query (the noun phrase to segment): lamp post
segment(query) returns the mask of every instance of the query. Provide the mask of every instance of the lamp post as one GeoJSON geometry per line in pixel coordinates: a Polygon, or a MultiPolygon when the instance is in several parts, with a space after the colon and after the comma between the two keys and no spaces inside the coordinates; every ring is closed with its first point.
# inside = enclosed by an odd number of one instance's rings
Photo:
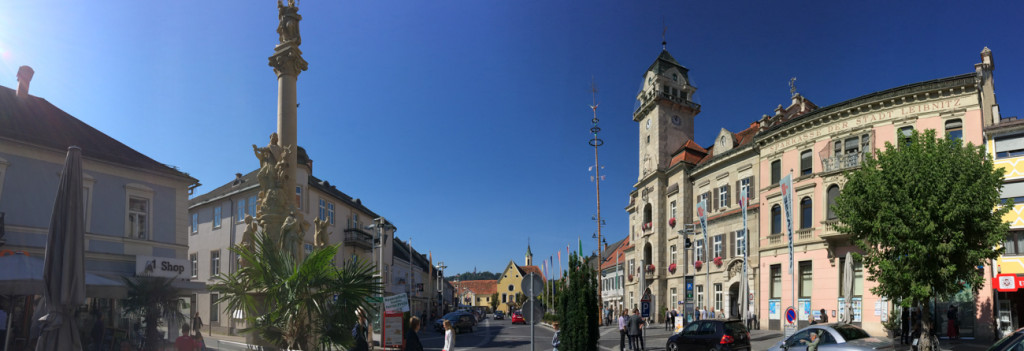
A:
{"type": "Polygon", "coordinates": [[[439,261],[435,267],[437,276],[436,281],[437,290],[439,294],[438,305],[436,315],[441,315],[442,311],[443,297],[444,287],[443,272],[447,267],[443,261],[439,261]]]}
{"type": "Polygon", "coordinates": [[[377,248],[378,254],[378,264],[377,269],[381,284],[381,290],[379,294],[379,314],[376,322],[379,323],[384,313],[384,304],[383,302],[384,290],[386,286],[385,278],[383,272],[384,265],[383,262],[383,254],[387,239],[385,235],[385,230],[391,230],[392,232],[397,228],[383,217],[378,217],[374,219],[372,224],[366,226],[366,229],[371,230],[376,229],[375,247],[377,248]]]}

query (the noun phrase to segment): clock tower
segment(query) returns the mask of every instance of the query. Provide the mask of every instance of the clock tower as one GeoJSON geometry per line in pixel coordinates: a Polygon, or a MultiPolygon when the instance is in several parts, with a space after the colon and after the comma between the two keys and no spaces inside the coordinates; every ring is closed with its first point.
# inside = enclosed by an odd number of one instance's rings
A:
{"type": "Polygon", "coordinates": [[[694,118],[700,111],[700,106],[691,100],[697,88],[689,84],[688,69],[679,64],[664,48],[661,53],[644,74],[642,88],[636,98],[637,102],[633,120],[639,123],[639,159],[638,182],[657,171],[666,170],[674,153],[685,143],[694,138],[694,118]]]}

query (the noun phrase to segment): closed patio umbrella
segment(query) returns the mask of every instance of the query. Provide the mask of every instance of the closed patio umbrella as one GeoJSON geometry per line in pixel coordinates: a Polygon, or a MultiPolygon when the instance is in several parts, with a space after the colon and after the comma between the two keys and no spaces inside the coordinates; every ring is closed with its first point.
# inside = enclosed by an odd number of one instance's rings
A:
{"type": "Polygon", "coordinates": [[[853,258],[851,253],[847,252],[843,269],[844,273],[842,284],[845,300],[845,308],[844,317],[842,322],[847,323],[853,323],[853,312],[852,299],[854,287],[853,266],[853,258]]]}
{"type": "Polygon", "coordinates": [[[46,314],[39,319],[41,330],[36,350],[82,350],[77,324],[74,319],[74,312],[85,300],[84,241],[84,225],[81,159],[81,149],[72,145],[68,150],[64,168],[61,175],[50,223],[45,252],[43,278],[44,287],[41,311],[46,314]]]}

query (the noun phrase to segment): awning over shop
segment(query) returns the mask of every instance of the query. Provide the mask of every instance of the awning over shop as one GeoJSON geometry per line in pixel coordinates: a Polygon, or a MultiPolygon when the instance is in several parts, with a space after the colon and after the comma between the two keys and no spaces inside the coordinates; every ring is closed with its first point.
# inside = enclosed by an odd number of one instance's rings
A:
{"type": "MultiPolygon", "coordinates": [[[[14,254],[0,257],[0,280],[0,295],[42,295],[44,286],[43,275],[44,262],[41,258],[33,257],[22,254],[14,254]]],[[[126,289],[122,282],[102,277],[96,274],[86,272],[85,276],[86,290],[86,297],[97,297],[116,298],[125,297],[126,289]]]]}

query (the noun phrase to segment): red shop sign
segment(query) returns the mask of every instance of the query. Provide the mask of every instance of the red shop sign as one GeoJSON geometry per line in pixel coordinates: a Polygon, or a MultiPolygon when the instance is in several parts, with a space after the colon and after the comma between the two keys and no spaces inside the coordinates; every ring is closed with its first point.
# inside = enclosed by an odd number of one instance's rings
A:
{"type": "Polygon", "coordinates": [[[1020,289],[1024,289],[1024,276],[1018,276],[1014,274],[1000,274],[993,278],[993,284],[997,291],[1004,292],[1014,292],[1020,289]]]}

